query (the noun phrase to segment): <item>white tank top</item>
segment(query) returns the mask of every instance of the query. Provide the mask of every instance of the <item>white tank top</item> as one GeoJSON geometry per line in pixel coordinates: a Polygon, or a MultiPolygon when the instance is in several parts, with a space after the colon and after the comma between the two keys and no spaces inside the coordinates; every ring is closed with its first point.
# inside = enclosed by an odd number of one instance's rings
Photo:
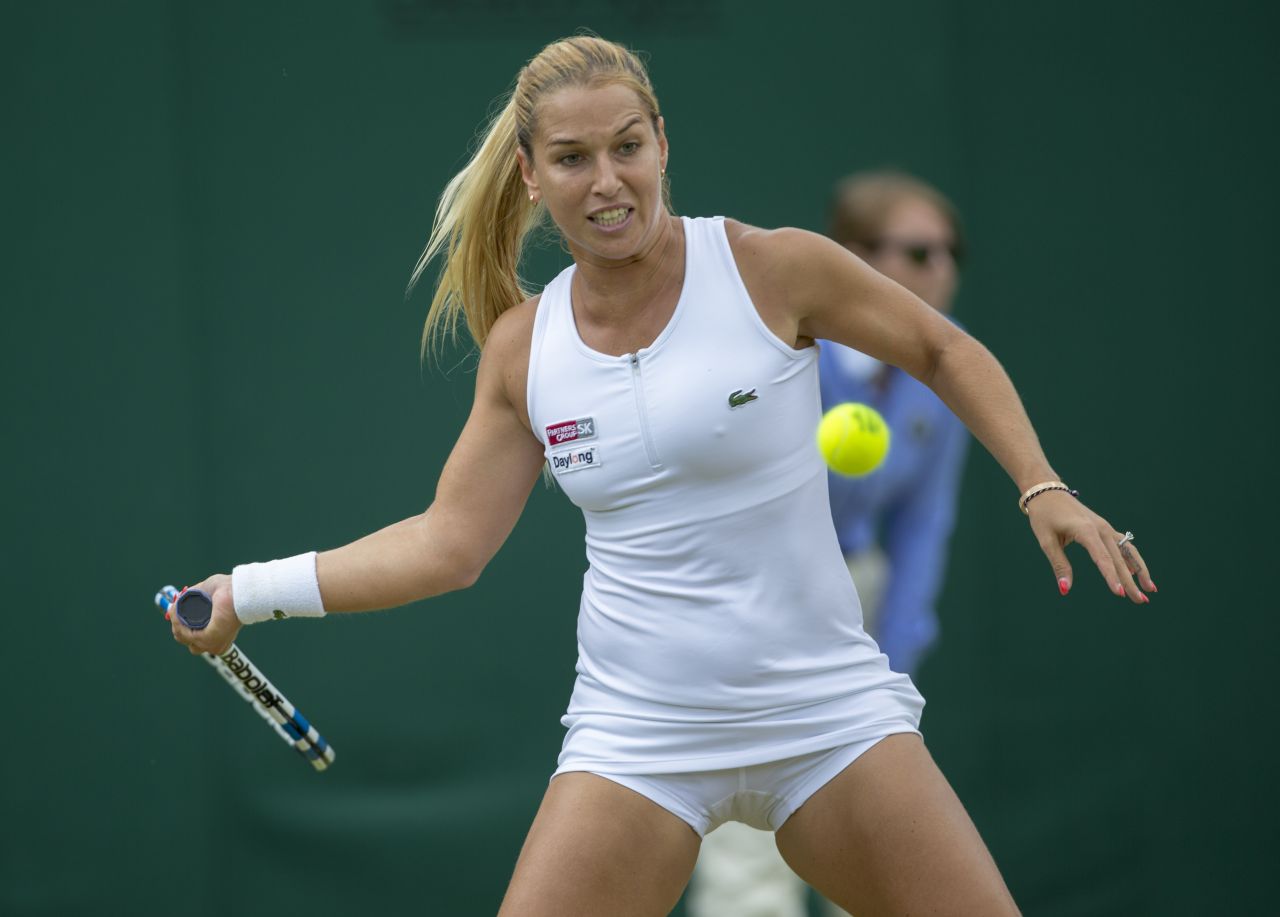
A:
{"type": "Polygon", "coordinates": [[[816,347],[794,350],[767,329],[745,289],[720,219],[684,219],[686,265],[683,289],[668,325],[650,346],[620,357],[594,352],[578,335],[571,304],[572,265],[543,290],[533,329],[528,386],[528,413],[556,481],[585,516],[587,562],[579,613],[577,680],[563,724],[568,728],[558,770],[664,773],[739,767],[800,755],[918,726],[923,700],[907,677],[893,672],[861,625],[861,608],[837,543],[828,503],[826,473],[814,441],[820,414],[816,347]]]}

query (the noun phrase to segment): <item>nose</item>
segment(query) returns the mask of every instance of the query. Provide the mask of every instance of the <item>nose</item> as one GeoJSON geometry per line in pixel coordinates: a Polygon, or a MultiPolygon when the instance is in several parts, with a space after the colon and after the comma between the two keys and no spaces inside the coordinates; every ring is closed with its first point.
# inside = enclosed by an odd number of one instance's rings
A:
{"type": "Polygon", "coordinates": [[[621,187],[621,183],[613,164],[608,157],[598,157],[596,161],[596,165],[593,176],[592,193],[607,199],[615,198],[621,187]]]}

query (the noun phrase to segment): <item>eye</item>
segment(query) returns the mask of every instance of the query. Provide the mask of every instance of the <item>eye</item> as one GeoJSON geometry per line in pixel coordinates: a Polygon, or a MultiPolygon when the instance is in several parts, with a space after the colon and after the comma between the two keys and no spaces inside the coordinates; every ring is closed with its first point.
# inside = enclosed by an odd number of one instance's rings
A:
{"type": "Polygon", "coordinates": [[[634,153],[638,150],[640,145],[638,141],[631,140],[623,143],[619,148],[620,152],[625,155],[630,155],[634,153]]]}
{"type": "Polygon", "coordinates": [[[563,165],[570,166],[575,165],[582,161],[582,157],[580,153],[570,153],[560,158],[559,162],[563,165]]]}

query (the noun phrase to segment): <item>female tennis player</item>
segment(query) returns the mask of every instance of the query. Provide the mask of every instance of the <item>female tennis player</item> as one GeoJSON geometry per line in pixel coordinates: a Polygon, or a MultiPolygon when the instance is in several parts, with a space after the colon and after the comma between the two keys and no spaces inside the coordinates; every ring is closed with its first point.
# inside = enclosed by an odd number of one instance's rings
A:
{"type": "MultiPolygon", "coordinates": [[[[562,752],[500,909],[504,917],[662,915],[674,907],[692,871],[702,834],[731,819],[770,829],[791,868],[835,902],[860,915],[916,913],[1015,914],[1018,909],[967,814],[926,750],[918,730],[922,699],[907,676],[893,673],[865,631],[828,511],[826,473],[813,442],[819,407],[816,338],[845,342],[928,383],[1009,472],[1063,592],[1073,580],[1064,545],[1081,543],[1113,593],[1141,603],[1154,586],[1129,537],[1083,506],[1052,471],[1006,374],[989,352],[929,307],[831,241],[793,228],[767,231],[729,220],[678,218],[668,207],[665,175],[670,147],[645,68],[626,48],[591,36],[553,42],[528,63],[471,162],[446,186],[416,278],[437,253],[444,259],[424,339],[463,322],[481,348],[474,406],[442,473],[428,510],[339,549],[239,567],[198,584],[214,597],[213,621],[198,633],[173,620],[174,637],[197,652],[221,650],[245,622],[396,606],[471,585],[507,537],[544,466],[585,516],[588,560],[578,622],[579,657],[562,752]],[[525,235],[544,213],[561,233],[576,262],[533,297],[521,288],[516,271],[525,235]]],[[[730,153],[748,155],[749,124],[730,153]]]]}

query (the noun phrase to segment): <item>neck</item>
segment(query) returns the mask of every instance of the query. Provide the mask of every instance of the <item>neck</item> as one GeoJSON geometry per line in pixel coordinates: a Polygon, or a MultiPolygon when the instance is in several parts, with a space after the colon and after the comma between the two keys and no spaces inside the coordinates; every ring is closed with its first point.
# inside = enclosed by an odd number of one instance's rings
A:
{"type": "Polygon", "coordinates": [[[636,254],[626,260],[610,261],[596,258],[588,253],[574,252],[577,269],[575,273],[578,307],[596,320],[604,322],[642,312],[649,306],[657,305],[660,293],[667,289],[673,279],[683,275],[683,227],[678,217],[664,214],[657,229],[636,254]]]}

